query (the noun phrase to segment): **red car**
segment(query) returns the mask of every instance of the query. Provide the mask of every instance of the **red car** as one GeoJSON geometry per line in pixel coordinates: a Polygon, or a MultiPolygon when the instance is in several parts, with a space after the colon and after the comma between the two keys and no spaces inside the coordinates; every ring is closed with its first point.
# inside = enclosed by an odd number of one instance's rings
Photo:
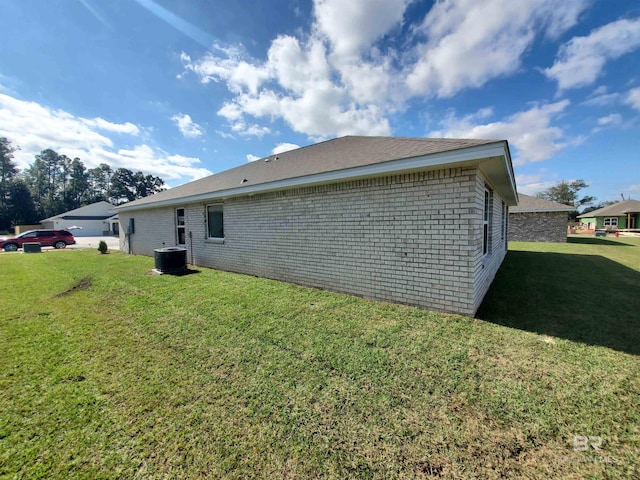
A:
{"type": "Polygon", "coordinates": [[[0,239],[0,247],[8,252],[18,250],[25,243],[32,242],[39,243],[43,246],[52,246],[57,249],[61,249],[76,243],[75,239],[72,233],[67,230],[29,230],[15,237],[10,238],[4,237],[0,239]]]}

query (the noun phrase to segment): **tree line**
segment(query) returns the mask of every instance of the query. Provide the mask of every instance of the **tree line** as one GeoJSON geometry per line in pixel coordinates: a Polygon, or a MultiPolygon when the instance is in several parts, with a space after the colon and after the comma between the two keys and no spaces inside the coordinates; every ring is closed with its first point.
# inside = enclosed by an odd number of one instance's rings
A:
{"type": "Polygon", "coordinates": [[[88,169],[79,158],[70,158],[51,149],[45,149],[35,156],[34,162],[27,168],[20,171],[14,160],[14,152],[20,148],[15,146],[5,137],[0,137],[0,231],[7,231],[16,225],[38,223],[43,219],[99,201],[107,201],[116,205],[147,196],[165,189],[163,180],[159,177],[147,175],[140,171],[134,172],[125,168],[114,169],[104,162],[97,167],[88,169]]]}

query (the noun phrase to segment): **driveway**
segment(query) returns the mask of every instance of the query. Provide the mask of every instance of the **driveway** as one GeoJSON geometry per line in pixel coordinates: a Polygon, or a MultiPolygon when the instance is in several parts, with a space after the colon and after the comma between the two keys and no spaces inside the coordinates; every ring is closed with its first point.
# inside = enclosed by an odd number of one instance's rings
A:
{"type": "MultiPolygon", "coordinates": [[[[65,250],[78,250],[93,249],[97,250],[100,240],[104,240],[107,244],[109,250],[119,250],[119,238],[106,236],[106,237],[99,236],[95,237],[79,237],[75,236],[76,244],[67,246],[65,250]]],[[[0,249],[0,254],[22,253],[22,249],[18,250],[18,252],[6,252],[2,249],[0,249]]],[[[57,250],[52,247],[42,247],[44,251],[60,251],[62,250],[57,250]]]]}
{"type": "Polygon", "coordinates": [[[92,237],[83,237],[75,236],[76,244],[68,246],[67,249],[95,249],[97,250],[100,240],[104,240],[107,244],[109,250],[119,250],[119,237],[113,237],[108,236],[102,237],[103,236],[92,237]]]}

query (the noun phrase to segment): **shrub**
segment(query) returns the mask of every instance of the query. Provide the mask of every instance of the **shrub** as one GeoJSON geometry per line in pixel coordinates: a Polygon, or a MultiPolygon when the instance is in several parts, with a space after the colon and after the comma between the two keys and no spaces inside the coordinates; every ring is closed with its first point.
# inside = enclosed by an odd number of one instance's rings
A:
{"type": "Polygon", "coordinates": [[[101,254],[106,254],[108,250],[108,247],[105,241],[103,240],[102,240],[99,242],[98,249],[101,254]]]}

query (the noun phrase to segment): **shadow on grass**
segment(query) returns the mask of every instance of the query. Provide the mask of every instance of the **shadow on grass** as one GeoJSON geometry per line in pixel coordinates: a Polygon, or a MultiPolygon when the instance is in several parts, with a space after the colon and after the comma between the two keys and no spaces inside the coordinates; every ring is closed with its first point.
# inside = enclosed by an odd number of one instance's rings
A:
{"type": "Polygon", "coordinates": [[[156,269],[148,271],[148,275],[162,275],[177,276],[177,277],[201,273],[201,271],[188,268],[184,270],[174,271],[161,272],[154,270],[156,269]]]}
{"type": "Polygon", "coordinates": [[[578,244],[602,245],[619,246],[635,246],[632,244],[625,243],[622,241],[612,240],[608,240],[604,238],[600,237],[567,237],[567,243],[578,244]]]}
{"type": "Polygon", "coordinates": [[[640,273],[623,265],[601,256],[517,251],[510,250],[477,314],[477,318],[505,326],[594,345],[607,347],[640,356],[640,273]]]}

